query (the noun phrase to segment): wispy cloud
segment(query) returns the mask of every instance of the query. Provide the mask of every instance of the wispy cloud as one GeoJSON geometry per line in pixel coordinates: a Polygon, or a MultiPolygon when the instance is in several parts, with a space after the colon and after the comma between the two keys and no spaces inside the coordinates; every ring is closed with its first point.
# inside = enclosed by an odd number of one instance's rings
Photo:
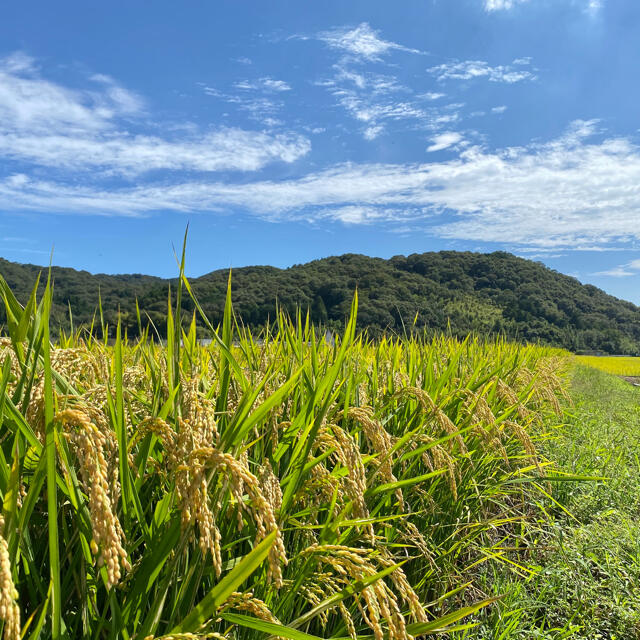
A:
{"type": "Polygon", "coordinates": [[[628,270],[623,267],[616,267],[611,269],[597,272],[595,272],[591,275],[597,276],[620,277],[627,277],[637,275],[636,272],[628,270]]]}
{"type": "Polygon", "coordinates": [[[383,63],[383,57],[393,51],[402,51],[417,54],[421,52],[390,41],[383,40],[378,31],[374,31],[366,22],[355,28],[338,28],[320,33],[317,37],[331,48],[339,51],[341,55],[330,69],[330,73],[315,83],[329,91],[344,110],[361,125],[360,131],[365,139],[374,140],[383,133],[390,122],[403,122],[411,128],[433,131],[457,121],[459,105],[432,104],[446,95],[440,91],[416,92],[413,88],[402,83],[396,75],[397,71],[394,65],[383,63]],[[380,73],[380,63],[384,64],[384,73],[380,73]]]}
{"type": "Polygon", "coordinates": [[[238,89],[245,90],[260,90],[270,92],[275,92],[290,91],[291,87],[287,82],[269,77],[263,77],[253,81],[247,80],[237,81],[234,86],[238,89]]]}
{"type": "Polygon", "coordinates": [[[402,51],[415,54],[421,54],[421,51],[382,39],[378,30],[373,30],[368,23],[364,22],[355,28],[343,27],[324,31],[318,34],[318,38],[332,48],[365,60],[378,60],[384,55],[393,50],[402,51]]]}
{"type": "Polygon", "coordinates": [[[267,76],[253,80],[243,79],[235,82],[231,90],[226,91],[199,82],[205,94],[223,101],[234,106],[247,114],[253,120],[267,127],[277,126],[284,123],[277,117],[285,104],[279,97],[293,89],[286,81],[267,76]]]}
{"type": "Polygon", "coordinates": [[[117,84],[106,75],[94,75],[92,79],[95,89],[91,87],[83,91],[73,90],[48,81],[40,76],[34,59],[20,51],[0,60],[0,127],[5,131],[28,131],[34,133],[55,131],[66,134],[77,132],[93,132],[112,128],[116,118],[135,115],[142,111],[143,102],[141,98],[117,84]]]}
{"type": "Polygon", "coordinates": [[[201,84],[203,92],[207,95],[225,102],[248,114],[251,119],[265,126],[279,125],[283,123],[276,117],[284,106],[282,102],[276,99],[271,96],[267,97],[263,95],[243,92],[239,93],[233,93],[225,92],[205,84],[201,84]]]}
{"type": "Polygon", "coordinates": [[[604,5],[604,0],[587,0],[586,10],[588,14],[594,17],[598,15],[604,5]]]}
{"type": "Polygon", "coordinates": [[[0,182],[0,208],[138,215],[160,210],[192,211],[241,210],[276,220],[304,220],[343,219],[354,225],[372,220],[391,228],[411,223],[442,237],[548,249],[609,245],[640,238],[637,213],[640,208],[640,149],[628,139],[618,138],[593,139],[595,124],[578,122],[565,135],[548,143],[490,151],[472,147],[448,162],[420,164],[343,164],[293,180],[245,182],[241,184],[195,181],[137,186],[129,189],[103,190],[97,187],[60,184],[17,175],[0,182]]]}
{"type": "MultiPolygon", "coordinates": [[[[504,10],[510,10],[517,5],[531,2],[531,4],[540,4],[539,0],[535,1],[529,0],[483,0],[484,7],[487,12],[492,12],[504,10]]],[[[586,11],[592,14],[596,14],[603,7],[603,0],[568,0],[576,4],[582,5],[586,11]]]]}
{"type": "Polygon", "coordinates": [[[0,157],[60,169],[83,171],[97,168],[109,173],[132,176],[158,169],[178,171],[203,171],[212,172],[224,170],[255,171],[274,161],[292,162],[310,151],[310,143],[305,137],[294,134],[271,135],[263,132],[254,132],[233,128],[224,128],[209,132],[202,132],[172,140],[147,135],[87,136],[53,135],[18,133],[0,133],[0,157]]]}
{"type": "MultiPolygon", "coordinates": [[[[130,176],[154,170],[209,171],[231,170],[255,171],[274,161],[292,162],[310,151],[310,143],[305,137],[293,133],[273,135],[258,131],[247,131],[237,128],[220,128],[212,130],[176,128],[171,137],[157,135],[157,123],[147,121],[144,102],[138,95],[118,85],[114,79],[104,75],[94,75],[87,79],[88,89],[73,90],[48,80],[42,76],[34,60],[21,52],[0,60],[0,158],[60,170],[95,171],[130,176]],[[135,134],[128,129],[131,121],[135,120],[135,134]]],[[[170,123],[165,123],[167,131],[171,129],[170,123]]]]}
{"type": "Polygon", "coordinates": [[[436,76],[439,81],[454,80],[470,80],[480,78],[488,79],[490,81],[511,84],[526,80],[532,80],[536,78],[535,73],[523,68],[527,64],[526,59],[519,59],[510,65],[503,65],[491,66],[486,61],[476,60],[459,61],[455,60],[429,68],[428,72],[436,76]]]}
{"type": "Polygon", "coordinates": [[[463,140],[463,136],[457,132],[445,132],[431,138],[432,144],[427,149],[428,152],[434,152],[447,149],[459,143],[463,140]]]}
{"type": "Polygon", "coordinates": [[[490,12],[494,11],[503,10],[507,10],[512,9],[514,5],[526,2],[529,0],[484,0],[484,6],[486,10],[490,12]]]}
{"type": "MultiPolygon", "coordinates": [[[[607,136],[597,121],[576,121],[561,137],[547,142],[500,149],[468,145],[479,136],[455,125],[463,105],[437,103],[443,96],[416,95],[391,74],[374,72],[363,64],[340,61],[333,66],[324,86],[358,123],[363,136],[373,141],[392,122],[405,121],[424,132],[424,147],[432,152],[450,149],[448,161],[392,164],[334,164],[321,170],[278,181],[244,176],[241,183],[215,173],[225,170],[256,171],[274,162],[293,162],[311,151],[308,137],[292,132],[247,131],[239,128],[163,127],[168,133],[159,134],[161,123],[153,122],[144,100],[105,75],[86,78],[87,90],[74,90],[48,80],[32,58],[18,54],[0,61],[0,156],[6,163],[0,178],[0,209],[114,215],[148,215],[156,211],[196,212],[239,211],[274,220],[338,221],[349,225],[376,224],[390,230],[418,228],[441,237],[547,250],[610,246],[640,238],[637,214],[640,209],[640,149],[633,139],[607,136]],[[139,178],[135,184],[104,179],[113,175],[139,178]],[[148,175],[154,169],[164,173],[148,175]]],[[[287,93],[263,82],[261,88],[236,88],[255,99],[287,93]]],[[[514,61],[505,72],[531,65],[527,59],[514,61]]],[[[635,272],[640,263],[621,265],[616,272],[635,272]]]]}
{"type": "Polygon", "coordinates": [[[626,263],[607,270],[595,272],[591,275],[599,276],[620,277],[627,277],[640,275],[640,259],[636,259],[626,263]]]}

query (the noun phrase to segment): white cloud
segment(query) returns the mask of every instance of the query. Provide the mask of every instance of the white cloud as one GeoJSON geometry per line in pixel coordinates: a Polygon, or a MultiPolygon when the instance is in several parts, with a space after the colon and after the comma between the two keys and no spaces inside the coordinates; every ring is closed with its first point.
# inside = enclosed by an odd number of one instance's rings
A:
{"type": "Polygon", "coordinates": [[[384,40],[379,37],[379,31],[372,29],[368,23],[364,22],[355,28],[337,28],[319,33],[317,37],[332,48],[337,49],[361,59],[372,60],[379,60],[381,56],[392,50],[396,50],[418,54],[423,53],[415,49],[411,49],[396,43],[384,40]]]}
{"type": "Polygon", "coordinates": [[[595,15],[602,9],[603,5],[603,0],[588,0],[587,8],[587,12],[593,15],[595,15]]]}
{"type": "MultiPolygon", "coordinates": [[[[511,10],[515,5],[528,3],[531,0],[483,0],[485,11],[490,12],[505,10],[511,10]]],[[[571,0],[574,4],[578,4],[584,6],[586,11],[592,14],[596,13],[603,7],[603,0],[571,0]]]]}
{"type": "Polygon", "coordinates": [[[443,150],[457,144],[463,140],[463,136],[457,132],[445,132],[432,137],[432,144],[427,149],[428,152],[434,152],[443,150]]]}
{"type": "Polygon", "coordinates": [[[592,275],[599,276],[622,277],[626,277],[638,275],[640,271],[640,259],[634,259],[634,260],[610,269],[593,273],[592,275]]]}
{"type": "MultiPolygon", "coordinates": [[[[310,143],[305,137],[295,134],[272,135],[259,131],[247,131],[236,128],[222,128],[207,131],[191,127],[173,128],[172,137],[156,135],[157,125],[146,123],[143,100],[134,93],[120,86],[109,76],[97,74],[89,78],[91,85],[85,90],[70,89],[43,78],[33,59],[19,53],[0,60],[0,158],[63,170],[85,171],[98,169],[104,172],[130,176],[157,169],[192,171],[257,170],[274,161],[292,162],[310,151],[310,143]],[[129,126],[133,118],[138,131],[147,129],[149,133],[130,133],[129,126]]],[[[163,128],[169,132],[173,127],[168,122],[163,128]]]]}
{"type": "MultiPolygon", "coordinates": [[[[447,96],[443,91],[414,91],[412,87],[401,83],[399,78],[389,73],[383,74],[372,70],[372,63],[379,62],[383,55],[394,49],[408,50],[401,45],[385,40],[365,22],[355,29],[343,28],[322,32],[318,37],[343,54],[331,68],[331,74],[315,82],[316,86],[321,86],[334,96],[338,105],[360,124],[360,131],[366,140],[373,140],[394,122],[396,131],[401,121],[405,129],[444,132],[461,119],[463,104],[433,104],[447,96]]],[[[494,82],[512,83],[536,77],[527,67],[532,61],[528,58],[519,58],[511,65],[490,66],[486,61],[452,61],[427,70],[439,80],[484,77],[494,82]]],[[[421,53],[416,50],[409,50],[414,53],[421,53]]]]}
{"type": "Polygon", "coordinates": [[[459,61],[455,60],[429,68],[427,71],[436,76],[439,81],[454,80],[469,80],[479,78],[485,78],[490,81],[511,84],[525,80],[533,80],[536,78],[535,74],[527,70],[520,68],[526,65],[520,58],[517,62],[517,68],[512,65],[500,65],[492,67],[485,61],[475,60],[459,61]]]}
{"type": "Polygon", "coordinates": [[[287,83],[283,81],[270,78],[263,78],[262,83],[265,89],[276,91],[287,91],[291,90],[291,86],[287,83]]]}
{"type": "Polygon", "coordinates": [[[226,170],[255,171],[274,161],[292,162],[310,152],[310,143],[306,138],[296,135],[274,135],[231,128],[226,128],[176,140],[168,140],[154,136],[136,135],[123,135],[99,137],[0,133],[0,157],[29,162],[42,166],[79,171],[98,168],[108,172],[126,175],[134,175],[157,169],[189,171],[215,171],[226,170]]]}
{"type": "Polygon", "coordinates": [[[371,127],[366,128],[363,134],[366,140],[373,140],[379,136],[384,130],[384,127],[380,125],[376,125],[371,127]]]}
{"type": "Polygon", "coordinates": [[[107,190],[90,185],[64,184],[17,176],[0,181],[0,210],[31,209],[45,211],[139,215],[159,210],[192,211],[241,210],[273,219],[323,220],[329,215],[356,224],[359,220],[372,219],[391,227],[409,221],[445,238],[544,248],[600,247],[640,238],[640,147],[624,138],[589,139],[595,132],[595,123],[577,122],[565,135],[548,143],[490,151],[475,147],[447,162],[419,164],[343,164],[296,179],[277,181],[256,181],[239,184],[205,181],[174,182],[107,190]],[[364,207],[368,213],[360,215],[352,207],[364,207]],[[345,210],[342,218],[334,212],[345,210]]]}
{"type": "Polygon", "coordinates": [[[33,59],[20,52],[0,60],[0,126],[5,131],[11,130],[48,133],[53,130],[59,133],[98,131],[112,128],[117,117],[128,116],[138,113],[142,107],[142,100],[131,92],[117,85],[108,76],[94,76],[92,80],[102,87],[97,91],[87,90],[83,91],[73,90],[45,80],[40,76],[33,59]]]}
{"type": "Polygon", "coordinates": [[[416,95],[409,87],[402,85],[393,75],[361,70],[359,66],[355,69],[353,63],[343,58],[332,67],[333,75],[315,83],[325,88],[335,97],[338,104],[353,118],[365,126],[361,131],[366,140],[372,140],[382,132],[388,123],[403,121],[412,128],[435,130],[458,120],[462,104],[431,105],[433,101],[445,97],[444,93],[429,92],[416,95]]]}
{"type": "Polygon", "coordinates": [[[205,84],[200,85],[206,95],[222,100],[227,103],[235,106],[240,110],[248,114],[251,119],[267,127],[271,127],[284,124],[276,117],[284,106],[283,102],[276,98],[279,92],[257,92],[258,86],[247,81],[240,81],[234,86],[240,93],[227,93],[205,84]]]}
{"type": "Polygon", "coordinates": [[[616,267],[611,269],[597,272],[596,272],[591,275],[598,276],[621,277],[627,277],[636,275],[636,273],[632,271],[627,270],[622,267],[616,267]]]}
{"type": "Polygon", "coordinates": [[[529,0],[484,0],[484,6],[486,10],[490,12],[494,11],[503,10],[508,10],[512,8],[516,4],[523,3],[529,0]]]}
{"type": "Polygon", "coordinates": [[[495,114],[502,114],[509,108],[505,105],[501,105],[501,106],[492,107],[491,112],[495,114]]]}
{"type": "Polygon", "coordinates": [[[253,81],[245,80],[234,83],[235,88],[243,90],[260,90],[270,92],[277,92],[290,91],[291,87],[287,82],[269,77],[264,77],[253,81]]]}
{"type": "Polygon", "coordinates": [[[359,225],[372,223],[385,217],[385,212],[373,207],[360,206],[356,205],[338,207],[337,209],[327,209],[322,212],[322,217],[336,220],[348,225],[359,225]]]}

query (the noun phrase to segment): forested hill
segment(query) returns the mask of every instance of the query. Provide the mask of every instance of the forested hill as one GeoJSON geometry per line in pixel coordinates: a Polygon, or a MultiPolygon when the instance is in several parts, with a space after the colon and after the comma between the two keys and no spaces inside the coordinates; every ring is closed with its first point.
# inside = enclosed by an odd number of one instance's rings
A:
{"type": "MultiPolygon", "coordinates": [[[[640,309],[631,303],[617,299],[590,285],[583,285],[575,279],[549,269],[543,265],[502,252],[483,254],[464,252],[440,252],[399,256],[386,260],[351,254],[319,260],[285,269],[260,266],[235,269],[232,276],[234,309],[245,324],[258,329],[274,318],[277,303],[292,314],[298,306],[310,310],[313,323],[331,328],[342,328],[355,288],[359,291],[359,326],[374,335],[383,331],[401,334],[410,329],[417,315],[417,326],[435,330],[451,330],[455,335],[501,333],[520,341],[539,341],[576,350],[597,350],[610,353],[640,353],[640,309]]],[[[113,326],[119,309],[130,336],[138,332],[134,300],[160,331],[164,328],[168,286],[176,281],[138,275],[96,275],[64,268],[54,268],[55,293],[54,325],[68,325],[68,308],[72,310],[75,324],[89,324],[96,310],[100,291],[105,321],[113,326]]],[[[193,288],[207,314],[215,325],[221,320],[228,275],[227,270],[218,270],[191,281],[193,288]]],[[[42,267],[13,263],[0,259],[0,271],[21,301],[25,301],[42,267]]],[[[185,300],[185,310],[193,310],[191,300],[185,300]]],[[[0,311],[0,324],[5,320],[3,307],[0,311]]]]}

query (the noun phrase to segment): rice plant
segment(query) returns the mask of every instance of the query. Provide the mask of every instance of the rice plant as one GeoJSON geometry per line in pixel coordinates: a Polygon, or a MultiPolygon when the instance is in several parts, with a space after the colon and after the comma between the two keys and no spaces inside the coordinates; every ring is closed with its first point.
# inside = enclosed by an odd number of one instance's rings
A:
{"type": "Polygon", "coordinates": [[[578,362],[612,374],[633,377],[640,376],[640,357],[620,356],[576,356],[578,362]]]}
{"type": "Polygon", "coordinates": [[[533,508],[527,493],[543,485],[547,464],[535,450],[546,419],[561,412],[563,352],[541,347],[439,337],[371,340],[356,331],[357,296],[343,334],[330,343],[300,314],[292,320],[281,314],[263,334],[255,337],[234,318],[229,292],[222,327],[207,325],[214,342],[206,347],[197,341],[195,320],[181,317],[181,295],[193,295],[182,274],[175,308],[168,302],[167,345],[154,341],[147,330],[132,344],[117,326],[114,344],[78,329],[52,345],[49,334],[50,282],[40,301],[34,292],[23,307],[0,278],[0,290],[7,312],[6,336],[0,340],[0,496],[0,609],[4,638],[220,638],[364,638],[402,640],[471,626],[468,616],[493,602],[473,587],[474,568],[485,562],[511,562],[508,550],[518,546],[533,508]]]}

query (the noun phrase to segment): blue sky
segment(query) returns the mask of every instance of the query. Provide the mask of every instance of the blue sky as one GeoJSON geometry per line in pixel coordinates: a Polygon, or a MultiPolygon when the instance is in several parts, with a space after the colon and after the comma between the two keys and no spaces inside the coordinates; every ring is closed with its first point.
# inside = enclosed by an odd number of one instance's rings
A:
{"type": "Polygon", "coordinates": [[[194,276],[219,268],[257,264],[284,266],[351,251],[380,257],[444,249],[487,251],[502,249],[537,260],[621,297],[640,302],[640,46],[640,4],[629,0],[383,0],[303,2],[215,2],[91,3],[71,1],[63,3],[27,2],[6,4],[0,24],[0,256],[22,262],[47,263],[53,246],[55,263],[95,272],[175,275],[172,245],[179,246],[187,222],[191,225],[187,269],[194,276]]]}

